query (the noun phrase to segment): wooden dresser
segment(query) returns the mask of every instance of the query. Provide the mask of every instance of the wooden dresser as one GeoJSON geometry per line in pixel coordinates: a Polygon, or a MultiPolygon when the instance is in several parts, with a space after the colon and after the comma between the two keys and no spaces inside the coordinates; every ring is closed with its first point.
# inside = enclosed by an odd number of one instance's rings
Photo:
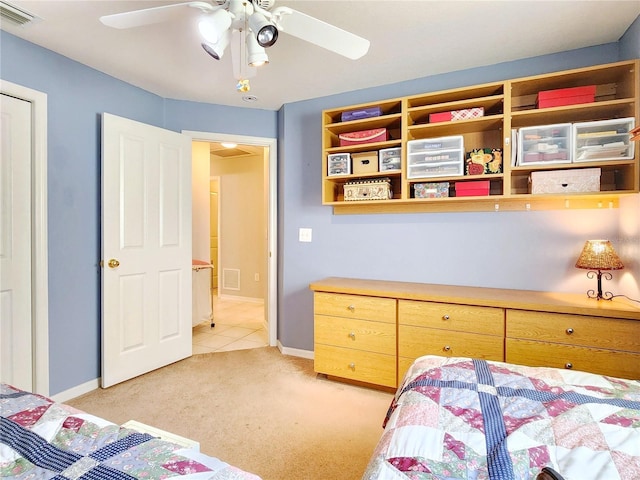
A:
{"type": "Polygon", "coordinates": [[[535,366],[546,366],[587,371],[616,377],[640,379],[640,306],[621,298],[610,301],[598,301],[587,298],[585,294],[572,294],[342,278],[332,277],[312,283],[309,288],[314,291],[315,371],[326,375],[388,387],[396,387],[413,361],[421,355],[464,356],[535,366]]]}

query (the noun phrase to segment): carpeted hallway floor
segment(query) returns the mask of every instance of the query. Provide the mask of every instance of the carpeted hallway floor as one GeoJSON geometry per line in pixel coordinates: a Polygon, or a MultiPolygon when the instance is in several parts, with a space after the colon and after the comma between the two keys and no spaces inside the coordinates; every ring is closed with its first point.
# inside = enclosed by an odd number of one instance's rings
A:
{"type": "Polygon", "coordinates": [[[282,355],[275,346],[253,349],[197,355],[105,390],[97,390],[65,403],[120,424],[132,419],[200,442],[202,452],[259,475],[265,480],[359,480],[363,474],[370,456],[382,432],[381,425],[392,397],[389,393],[328,380],[314,374],[312,360],[282,355]]]}

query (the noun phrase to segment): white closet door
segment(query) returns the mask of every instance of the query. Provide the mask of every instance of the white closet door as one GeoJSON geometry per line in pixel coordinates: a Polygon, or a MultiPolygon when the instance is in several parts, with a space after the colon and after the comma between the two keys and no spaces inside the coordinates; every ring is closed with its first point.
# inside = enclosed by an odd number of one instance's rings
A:
{"type": "Polygon", "coordinates": [[[26,390],[33,390],[32,318],[31,255],[32,238],[31,227],[31,189],[32,141],[31,103],[3,94],[0,97],[1,118],[0,123],[1,137],[0,192],[0,380],[26,390]]]}

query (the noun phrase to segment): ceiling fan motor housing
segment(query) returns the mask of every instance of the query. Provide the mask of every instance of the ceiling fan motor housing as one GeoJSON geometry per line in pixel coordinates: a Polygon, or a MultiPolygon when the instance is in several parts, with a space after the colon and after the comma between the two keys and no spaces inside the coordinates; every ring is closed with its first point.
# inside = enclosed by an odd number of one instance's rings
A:
{"type": "Polygon", "coordinates": [[[252,0],[253,3],[260,8],[264,9],[265,10],[270,10],[273,6],[275,2],[275,0],[252,0]]]}

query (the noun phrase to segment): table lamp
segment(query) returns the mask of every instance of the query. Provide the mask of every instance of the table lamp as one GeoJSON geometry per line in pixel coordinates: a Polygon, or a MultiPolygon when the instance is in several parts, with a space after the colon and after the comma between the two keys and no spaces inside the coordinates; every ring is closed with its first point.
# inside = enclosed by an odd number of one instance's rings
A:
{"type": "Polygon", "coordinates": [[[587,290],[587,296],[599,300],[611,300],[614,295],[610,292],[602,293],[602,276],[604,275],[607,280],[613,279],[611,273],[606,272],[603,274],[602,270],[618,270],[624,268],[610,241],[606,240],[587,240],[579,257],[575,265],[578,268],[590,270],[587,274],[588,278],[597,278],[597,293],[594,289],[587,290]]]}

